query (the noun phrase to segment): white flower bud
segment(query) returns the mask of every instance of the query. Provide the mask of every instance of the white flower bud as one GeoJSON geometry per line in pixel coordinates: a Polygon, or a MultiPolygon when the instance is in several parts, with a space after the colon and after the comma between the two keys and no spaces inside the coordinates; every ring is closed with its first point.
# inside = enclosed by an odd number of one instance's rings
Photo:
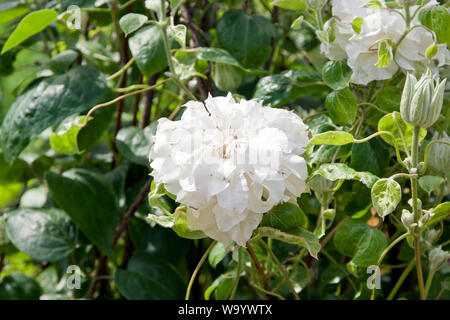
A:
{"type": "Polygon", "coordinates": [[[424,237],[424,241],[425,241],[427,247],[430,248],[434,242],[436,242],[440,233],[441,232],[437,229],[428,229],[425,233],[424,237]]]}
{"type": "Polygon", "coordinates": [[[432,76],[429,70],[421,77],[419,81],[411,74],[407,74],[407,79],[404,87],[400,105],[400,110],[403,120],[408,123],[415,126],[419,126],[423,128],[427,128],[433,125],[438,120],[443,103],[446,80],[445,79],[440,82],[438,76],[432,76]]]}
{"type": "Polygon", "coordinates": [[[442,248],[441,247],[437,247],[429,251],[428,255],[429,261],[429,266],[431,270],[437,271],[450,257],[450,253],[446,251],[442,250],[442,248]]]}
{"type": "Polygon", "coordinates": [[[404,209],[403,209],[401,217],[401,221],[408,231],[412,231],[416,225],[416,224],[414,221],[414,214],[409,211],[410,210],[404,209]]]}
{"type": "MultiPolygon", "coordinates": [[[[434,143],[430,148],[428,156],[428,166],[434,170],[440,173],[447,174],[450,170],[450,146],[445,144],[439,143],[434,143]]],[[[446,132],[440,134],[436,134],[433,138],[433,140],[437,140],[444,141],[450,143],[450,139],[446,132]]]]}
{"type": "Polygon", "coordinates": [[[434,215],[431,211],[425,210],[424,209],[422,217],[419,220],[419,227],[423,227],[434,215]]]}

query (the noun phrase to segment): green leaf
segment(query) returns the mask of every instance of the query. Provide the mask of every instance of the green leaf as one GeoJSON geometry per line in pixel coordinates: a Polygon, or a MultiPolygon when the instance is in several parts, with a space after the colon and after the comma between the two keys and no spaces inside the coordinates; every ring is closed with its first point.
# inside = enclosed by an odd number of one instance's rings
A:
{"type": "Polygon", "coordinates": [[[39,300],[42,291],[37,281],[29,277],[22,273],[16,272],[3,278],[0,283],[0,300],[39,300]]]}
{"type": "Polygon", "coordinates": [[[200,47],[199,50],[197,54],[197,59],[229,65],[231,65],[241,69],[246,70],[229,52],[225,50],[220,48],[206,47],[200,47]]]}
{"type": "Polygon", "coordinates": [[[129,13],[125,15],[119,20],[119,23],[120,27],[125,34],[127,36],[133,32],[137,30],[142,26],[148,21],[148,19],[145,15],[133,13],[129,13]]]}
{"type": "Polygon", "coordinates": [[[446,219],[450,214],[450,202],[445,202],[440,204],[431,210],[433,214],[432,218],[427,222],[424,228],[428,228],[429,226],[433,225],[443,219],[446,219]]]}
{"type": "Polygon", "coordinates": [[[339,90],[343,89],[347,87],[350,81],[352,74],[352,70],[350,69],[345,61],[330,61],[326,63],[322,69],[322,75],[323,79],[331,88],[335,90],[339,90]]]}
{"type": "Polygon", "coordinates": [[[143,130],[134,126],[130,126],[122,129],[118,132],[116,139],[117,147],[120,152],[124,155],[124,157],[132,162],[148,167],[149,163],[148,157],[152,144],[153,144],[152,139],[152,128],[149,126],[143,130]]]}
{"type": "Polygon", "coordinates": [[[329,163],[323,164],[311,175],[311,178],[315,176],[319,175],[329,180],[334,181],[343,179],[344,180],[356,180],[361,182],[369,188],[379,179],[378,177],[369,172],[358,172],[351,168],[347,165],[343,163],[329,163]]]}
{"type": "MultiPolygon", "coordinates": [[[[399,112],[394,112],[387,115],[380,119],[378,123],[378,131],[387,131],[393,134],[398,145],[400,149],[404,151],[411,148],[412,140],[412,136],[414,128],[415,127],[403,121],[399,112]],[[402,134],[405,139],[406,143],[406,149],[403,143],[402,134]],[[400,129],[400,131],[398,130],[397,125],[400,129]]],[[[382,139],[391,145],[394,146],[393,140],[391,136],[386,134],[381,134],[382,139]]],[[[427,133],[425,129],[421,128],[419,135],[419,141],[422,141],[425,137],[427,133]]]]}
{"type": "Polygon", "coordinates": [[[337,146],[349,144],[354,142],[354,138],[350,133],[341,131],[329,131],[327,132],[321,133],[317,135],[313,136],[309,143],[312,145],[332,145],[337,146]]]}
{"type": "Polygon", "coordinates": [[[376,0],[371,0],[369,1],[362,7],[376,10],[382,9],[383,7],[382,3],[380,1],[376,0]]]}
{"type": "Polygon", "coordinates": [[[6,184],[0,184],[0,206],[2,206],[6,205],[10,203],[16,199],[20,193],[22,188],[23,188],[23,183],[8,183],[6,184]]]}
{"type": "Polygon", "coordinates": [[[336,124],[341,125],[348,126],[352,125],[356,118],[357,110],[357,102],[356,98],[352,92],[347,89],[332,92],[326,97],[325,105],[329,115],[336,124]]]}
{"type": "Polygon", "coordinates": [[[217,242],[212,249],[208,257],[208,261],[211,266],[215,268],[225,257],[228,253],[223,244],[219,242],[217,242]]]}
{"type": "Polygon", "coordinates": [[[401,187],[394,179],[384,178],[377,181],[373,186],[371,192],[372,201],[373,205],[379,216],[383,218],[395,210],[401,199],[402,195],[401,187]]]}
{"type": "Polygon", "coordinates": [[[352,258],[351,263],[354,265],[361,267],[365,267],[376,264],[381,254],[387,246],[387,242],[386,238],[382,232],[369,226],[363,222],[355,220],[347,220],[338,229],[334,237],[334,244],[339,252],[345,255],[352,258]]]}
{"type": "Polygon", "coordinates": [[[258,81],[253,98],[261,101],[265,105],[269,105],[273,107],[277,107],[285,104],[290,101],[294,100],[306,94],[311,94],[315,92],[320,93],[323,91],[323,85],[315,85],[320,79],[320,75],[316,73],[303,70],[288,70],[277,74],[263,77],[258,81]],[[305,87],[299,87],[294,85],[299,82],[304,82],[305,87]]]}
{"type": "MultiPolygon", "coordinates": [[[[157,25],[149,25],[140,29],[130,37],[129,42],[130,51],[135,58],[137,66],[145,76],[149,77],[164,70],[168,66],[161,30],[157,25]]],[[[179,47],[177,42],[170,35],[169,40],[172,49],[179,47]]]]}
{"type": "Polygon", "coordinates": [[[221,274],[219,277],[214,280],[211,284],[205,291],[204,296],[205,300],[210,300],[210,296],[214,291],[214,296],[216,300],[223,300],[227,299],[231,292],[234,282],[234,280],[235,279],[231,278],[232,274],[221,274]]]}
{"type": "Polygon", "coordinates": [[[64,75],[49,77],[34,85],[27,91],[18,97],[9,110],[2,124],[0,136],[0,144],[4,153],[5,158],[8,163],[12,163],[21,151],[26,147],[30,140],[52,125],[70,116],[86,110],[107,99],[111,93],[102,74],[98,70],[83,66],[77,66],[64,75]]]}
{"type": "Polygon", "coordinates": [[[18,182],[23,183],[32,177],[32,173],[27,162],[21,159],[16,159],[12,164],[8,165],[4,158],[3,154],[0,151],[0,184],[4,184],[18,182]]]}
{"type": "Polygon", "coordinates": [[[138,253],[131,258],[129,262],[126,270],[118,269],[115,274],[115,282],[120,293],[128,300],[178,300],[183,299],[186,288],[185,282],[178,271],[169,263],[159,256],[142,253],[138,253]]]}
{"type": "Polygon", "coordinates": [[[186,215],[184,211],[180,210],[181,211],[178,211],[172,228],[180,237],[188,239],[201,239],[206,238],[206,236],[203,231],[197,230],[190,230],[188,226],[187,227],[186,215]]]}
{"type": "Polygon", "coordinates": [[[259,67],[266,61],[270,54],[271,50],[271,39],[275,33],[274,27],[270,20],[264,17],[256,15],[248,16],[241,10],[230,10],[222,16],[217,25],[217,38],[221,47],[226,50],[240,62],[245,68],[255,68],[259,67]]]}
{"type": "Polygon", "coordinates": [[[376,64],[374,65],[379,68],[383,68],[385,67],[391,62],[392,58],[392,48],[389,44],[388,41],[383,41],[379,44],[378,51],[378,59],[376,64]]]}
{"type": "Polygon", "coordinates": [[[69,67],[69,66],[73,64],[78,57],[78,52],[70,49],[69,49],[60,53],[53,57],[43,65],[43,68],[49,69],[56,73],[61,74],[63,74],[69,67]]]}
{"type": "Polygon", "coordinates": [[[312,177],[316,175],[320,175],[329,180],[334,181],[341,179],[350,180],[354,178],[357,172],[343,163],[329,163],[327,164],[322,164],[312,175],[312,177]]]}
{"type": "Polygon", "coordinates": [[[18,1],[12,1],[8,2],[5,2],[0,4],[0,26],[8,23],[24,15],[30,11],[30,8],[26,5],[18,1]]]}
{"type": "Polygon", "coordinates": [[[393,86],[387,86],[379,91],[376,96],[376,103],[378,107],[387,112],[390,112],[399,111],[399,109],[401,98],[401,90],[393,86]]]}
{"type": "Polygon", "coordinates": [[[353,19],[352,23],[352,27],[353,31],[359,34],[361,33],[361,29],[363,22],[364,24],[364,19],[360,17],[357,17],[353,19]]]}
{"type": "Polygon", "coordinates": [[[419,14],[419,19],[422,24],[432,30],[436,33],[438,43],[447,43],[448,46],[450,46],[450,14],[447,9],[441,6],[434,6],[433,8],[425,9],[421,10],[419,14]]]}
{"type": "Polygon", "coordinates": [[[422,189],[427,192],[430,193],[438,188],[445,180],[444,178],[437,176],[433,176],[427,175],[429,176],[423,176],[419,178],[419,184],[422,189]]]}
{"type": "Polygon", "coordinates": [[[351,159],[350,166],[354,169],[358,171],[366,171],[370,172],[375,175],[379,176],[383,176],[386,169],[389,165],[389,160],[390,156],[389,151],[382,142],[381,139],[376,138],[363,143],[353,144],[351,151],[351,159]]]}
{"type": "Polygon", "coordinates": [[[271,5],[277,6],[284,9],[291,10],[305,10],[306,8],[306,2],[303,0],[276,0],[272,1],[271,5]]]}
{"type": "Polygon", "coordinates": [[[15,47],[27,39],[45,29],[49,24],[57,19],[57,12],[53,10],[49,9],[44,9],[29,13],[28,15],[23,18],[17,27],[14,31],[9,37],[2,49],[1,54],[15,47]]]}
{"type": "Polygon", "coordinates": [[[281,231],[287,231],[299,227],[306,227],[308,223],[307,217],[300,207],[289,202],[285,202],[276,206],[271,209],[268,213],[264,214],[261,224],[261,226],[270,227],[277,229],[281,231]]]}
{"type": "Polygon", "coordinates": [[[51,194],[58,205],[69,215],[71,219],[81,230],[86,236],[90,240],[109,256],[112,256],[112,248],[114,232],[119,220],[119,210],[115,194],[111,186],[103,176],[85,169],[77,168],[66,171],[61,175],[49,171],[47,175],[47,180],[51,194]]]}
{"type": "Polygon", "coordinates": [[[170,34],[173,38],[173,39],[177,41],[179,45],[183,48],[186,46],[186,40],[187,30],[186,26],[182,24],[180,24],[173,26],[169,26],[167,30],[168,30],[169,36],[170,34]]]}
{"type": "Polygon", "coordinates": [[[173,230],[159,226],[159,225],[152,226],[142,218],[138,217],[134,217],[130,223],[129,231],[131,239],[138,252],[142,252],[152,254],[156,254],[177,266],[185,257],[185,255],[190,246],[190,241],[179,237],[173,230]],[[176,255],[172,254],[177,251],[176,255]]]}
{"type": "Polygon", "coordinates": [[[270,227],[259,227],[256,231],[256,237],[267,237],[278,240],[284,242],[297,245],[306,248],[310,254],[312,256],[317,259],[317,255],[321,248],[320,244],[317,238],[314,234],[307,230],[300,228],[293,229],[288,232],[284,232],[274,228],[270,227]]]}
{"type": "Polygon", "coordinates": [[[70,254],[75,248],[78,237],[78,230],[71,222],[68,216],[62,211],[55,209],[19,209],[9,213],[6,227],[7,235],[11,242],[20,250],[24,252],[34,259],[40,261],[47,261],[51,262],[60,260],[70,254]]]}
{"type": "Polygon", "coordinates": [[[78,134],[82,128],[81,125],[86,121],[86,117],[77,117],[73,122],[73,119],[69,119],[69,121],[65,122],[59,127],[57,131],[50,136],[50,144],[52,148],[56,151],[66,154],[71,155],[79,154],[82,150],[79,149],[78,142],[78,134]]]}

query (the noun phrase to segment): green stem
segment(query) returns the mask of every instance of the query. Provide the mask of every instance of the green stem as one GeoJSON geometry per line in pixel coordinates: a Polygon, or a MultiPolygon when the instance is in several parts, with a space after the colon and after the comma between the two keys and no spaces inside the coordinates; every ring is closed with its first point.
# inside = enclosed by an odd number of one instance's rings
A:
{"type": "Polygon", "coordinates": [[[185,300],[189,300],[191,290],[196,277],[202,265],[208,256],[210,252],[214,246],[217,242],[218,241],[213,241],[208,248],[197,265],[190,279],[186,293],[185,298],[185,300]]]}
{"type": "Polygon", "coordinates": [[[432,282],[435,272],[435,270],[430,270],[427,277],[425,289],[425,298],[427,298],[432,282]]]}
{"type": "Polygon", "coordinates": [[[392,300],[395,296],[402,284],[414,267],[415,265],[415,259],[412,259],[408,265],[400,276],[397,282],[387,298],[387,300],[392,300]]]}
{"type": "Polygon", "coordinates": [[[241,253],[241,249],[239,246],[238,251],[238,263],[235,280],[233,288],[229,299],[233,301],[237,290],[239,281],[240,279],[241,268],[242,260],[241,253]]]}
{"type": "Polygon", "coordinates": [[[330,260],[330,262],[338,268],[344,275],[345,276],[355,292],[358,292],[358,290],[355,284],[348,274],[348,272],[323,248],[322,247],[321,253],[330,260]]]}
{"type": "MultiPolygon", "coordinates": [[[[420,243],[420,230],[418,226],[414,236],[414,246],[416,265],[418,279],[420,291],[420,296],[422,300],[426,300],[421,260],[420,243]]],[[[411,167],[417,171],[419,160],[419,138],[420,128],[419,126],[415,126],[413,131],[411,151],[411,167]]],[[[416,175],[410,178],[411,183],[412,205],[413,212],[414,216],[414,220],[417,225],[420,218],[420,212],[418,202],[418,180],[416,175]]]]}
{"type": "MultiPolygon", "coordinates": [[[[161,15],[159,25],[161,29],[164,46],[165,51],[168,64],[171,75],[179,87],[186,92],[190,99],[197,101],[198,100],[193,94],[180,80],[177,75],[175,71],[175,67],[174,67],[171,54],[171,50],[167,34],[167,29],[168,21],[164,16],[164,22],[161,15]]],[[[163,15],[165,12],[165,0],[161,0],[161,11],[163,15]]]]}
{"type": "MultiPolygon", "coordinates": [[[[405,233],[397,238],[389,244],[389,245],[382,253],[379,258],[377,262],[377,266],[379,267],[384,258],[391,249],[397,244],[404,239],[409,235],[409,233],[405,233]]],[[[371,300],[374,300],[375,296],[375,288],[376,287],[372,288],[371,296],[371,300]]]]}
{"type": "Polygon", "coordinates": [[[294,287],[284,267],[280,262],[276,256],[273,252],[261,238],[260,241],[260,242],[264,247],[270,254],[282,273],[286,280],[291,290],[294,295],[296,300],[300,300],[300,298],[296,292],[294,287]]]}

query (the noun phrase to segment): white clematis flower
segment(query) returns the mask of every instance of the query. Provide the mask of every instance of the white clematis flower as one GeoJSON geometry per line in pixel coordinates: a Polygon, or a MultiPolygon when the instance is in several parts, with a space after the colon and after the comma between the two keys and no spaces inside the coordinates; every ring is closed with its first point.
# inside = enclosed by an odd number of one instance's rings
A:
{"type": "Polygon", "coordinates": [[[365,85],[374,80],[385,80],[391,78],[400,68],[403,72],[416,73],[420,74],[429,69],[434,73],[438,73],[438,68],[450,62],[450,55],[446,44],[437,44],[438,52],[431,60],[427,59],[426,54],[427,48],[434,43],[431,32],[422,27],[415,27],[420,25],[418,9],[422,10],[430,8],[439,4],[436,0],[432,0],[422,7],[415,5],[410,7],[411,15],[415,17],[411,23],[412,30],[403,38],[408,29],[402,15],[386,9],[385,1],[379,1],[384,9],[373,9],[365,8],[366,0],[333,0],[331,4],[333,17],[325,23],[324,28],[332,37],[332,41],[323,41],[321,45],[321,52],[332,60],[348,60],[348,64],[353,70],[352,82],[358,84],[365,85]],[[388,39],[397,48],[392,51],[392,59],[388,65],[380,68],[376,66],[378,59],[378,45],[383,40],[388,39]],[[358,35],[352,28],[352,21],[357,17],[362,18],[364,22],[361,26],[361,31],[358,35]]]}
{"type": "Polygon", "coordinates": [[[298,116],[287,110],[264,107],[256,101],[241,100],[238,104],[229,93],[227,97],[209,97],[204,103],[191,101],[185,105],[186,109],[179,121],[171,121],[164,118],[159,120],[154,144],[150,154],[152,174],[157,185],[164,184],[166,190],[177,196],[177,201],[187,206],[187,225],[192,230],[201,230],[210,237],[226,244],[232,240],[243,247],[262,218],[263,214],[279,203],[293,200],[306,190],[307,166],[301,155],[308,143],[307,127],[298,116]]]}
{"type": "Polygon", "coordinates": [[[387,66],[380,68],[376,66],[378,58],[378,53],[377,49],[380,44],[376,42],[385,39],[390,39],[391,42],[396,43],[402,36],[406,29],[406,24],[402,18],[397,14],[384,10],[380,10],[364,18],[360,34],[356,34],[351,38],[345,48],[348,55],[348,64],[353,71],[353,75],[351,80],[353,83],[365,85],[373,80],[384,80],[389,79],[397,72],[398,67],[394,60],[391,60],[387,66]]]}

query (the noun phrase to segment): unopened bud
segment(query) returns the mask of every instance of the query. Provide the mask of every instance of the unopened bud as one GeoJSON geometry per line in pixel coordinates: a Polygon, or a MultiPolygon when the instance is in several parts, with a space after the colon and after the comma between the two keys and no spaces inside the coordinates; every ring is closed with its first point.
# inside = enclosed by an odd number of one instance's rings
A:
{"type": "Polygon", "coordinates": [[[431,211],[425,210],[422,212],[424,213],[420,219],[419,220],[419,227],[423,227],[434,215],[431,211]]]}
{"type": "Polygon", "coordinates": [[[400,106],[401,115],[404,121],[412,125],[427,128],[431,126],[436,122],[440,115],[443,103],[446,79],[439,82],[439,77],[431,75],[431,71],[428,70],[418,81],[412,74],[408,74],[406,82],[403,91],[400,106]]]}
{"type": "Polygon", "coordinates": [[[401,217],[401,221],[408,231],[412,231],[416,225],[415,221],[414,220],[414,214],[409,211],[410,210],[404,209],[403,209],[401,217]]]}
{"type": "Polygon", "coordinates": [[[442,248],[441,247],[437,247],[429,251],[428,255],[429,261],[429,266],[431,270],[437,271],[450,257],[450,253],[446,251],[442,250],[442,248]]]}
{"type": "MultiPolygon", "coordinates": [[[[428,163],[429,167],[436,171],[440,173],[447,174],[450,170],[450,146],[445,144],[439,143],[434,143],[430,148],[428,156],[428,163]]],[[[446,132],[441,134],[437,134],[433,137],[432,141],[438,140],[450,143],[450,139],[446,132]]]]}
{"type": "Polygon", "coordinates": [[[437,241],[438,237],[439,237],[440,231],[437,229],[428,229],[425,234],[424,237],[425,242],[427,246],[427,247],[431,247],[432,244],[437,241]]]}
{"type": "Polygon", "coordinates": [[[327,0],[306,0],[307,6],[312,9],[318,10],[322,9],[327,2],[327,0]]]}

